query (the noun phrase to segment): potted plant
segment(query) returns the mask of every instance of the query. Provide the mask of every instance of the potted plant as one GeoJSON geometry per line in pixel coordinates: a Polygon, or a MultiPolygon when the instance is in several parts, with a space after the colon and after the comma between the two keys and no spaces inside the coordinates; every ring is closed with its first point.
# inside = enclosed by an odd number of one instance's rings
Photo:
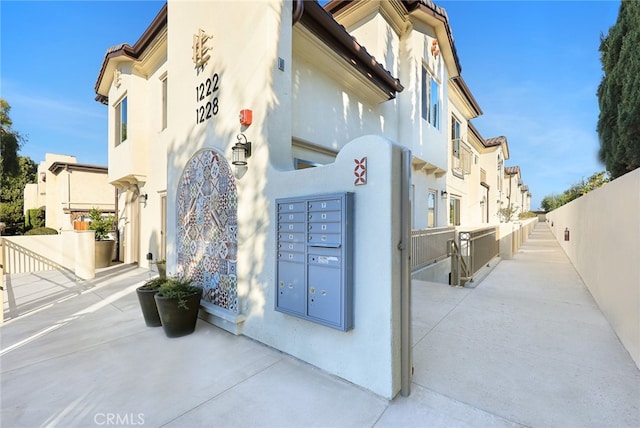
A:
{"type": "Polygon", "coordinates": [[[160,259],[155,262],[156,266],[157,266],[158,272],[160,278],[166,278],[166,260],[164,259],[160,259]]]}
{"type": "Polygon", "coordinates": [[[88,228],[95,231],[95,268],[101,268],[110,266],[116,241],[110,239],[109,232],[113,231],[114,216],[110,216],[104,217],[102,213],[96,208],[92,208],[89,213],[89,217],[91,221],[88,228]]]}
{"type": "Polygon", "coordinates": [[[200,307],[200,301],[202,294],[202,288],[193,285],[192,280],[187,277],[175,277],[167,278],[164,283],[160,286],[158,293],[154,296],[163,328],[167,337],[178,337],[190,334],[195,330],[197,320],[200,307]]]}
{"type": "Polygon", "coordinates": [[[136,289],[136,291],[143,315],[146,325],[150,327],[154,327],[161,326],[161,322],[154,297],[158,291],[162,284],[166,283],[166,278],[152,278],[144,284],[136,289]]]}

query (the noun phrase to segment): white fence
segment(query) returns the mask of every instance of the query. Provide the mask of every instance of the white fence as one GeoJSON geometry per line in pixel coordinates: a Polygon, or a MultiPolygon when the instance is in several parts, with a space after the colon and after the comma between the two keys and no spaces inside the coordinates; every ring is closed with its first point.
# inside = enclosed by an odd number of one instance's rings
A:
{"type": "Polygon", "coordinates": [[[547,219],[556,238],[576,269],[595,300],[638,367],[640,367],[640,223],[638,217],[640,210],[640,169],[637,169],[547,214],[547,219]],[[569,232],[566,241],[564,231],[569,232]]]}

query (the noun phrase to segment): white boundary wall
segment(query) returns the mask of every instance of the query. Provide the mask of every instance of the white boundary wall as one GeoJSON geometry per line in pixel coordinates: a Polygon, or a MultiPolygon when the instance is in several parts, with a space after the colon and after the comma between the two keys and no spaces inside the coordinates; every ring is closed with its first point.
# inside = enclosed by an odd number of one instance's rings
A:
{"type": "Polygon", "coordinates": [[[618,336],[638,367],[640,367],[640,222],[638,218],[640,211],[640,169],[637,169],[559,208],[547,214],[548,223],[553,224],[552,231],[618,336]],[[564,240],[565,227],[569,229],[569,241],[564,240]]]}

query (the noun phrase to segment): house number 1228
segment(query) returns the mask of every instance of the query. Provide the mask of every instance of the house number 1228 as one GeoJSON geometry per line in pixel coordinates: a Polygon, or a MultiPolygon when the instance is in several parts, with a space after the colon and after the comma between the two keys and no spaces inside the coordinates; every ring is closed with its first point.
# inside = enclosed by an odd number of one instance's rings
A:
{"type": "Polygon", "coordinates": [[[219,76],[216,72],[212,77],[207,79],[195,87],[196,91],[196,101],[198,105],[196,107],[196,124],[203,123],[205,120],[210,119],[218,113],[219,109],[219,101],[216,92],[220,89],[219,82],[219,76]]]}

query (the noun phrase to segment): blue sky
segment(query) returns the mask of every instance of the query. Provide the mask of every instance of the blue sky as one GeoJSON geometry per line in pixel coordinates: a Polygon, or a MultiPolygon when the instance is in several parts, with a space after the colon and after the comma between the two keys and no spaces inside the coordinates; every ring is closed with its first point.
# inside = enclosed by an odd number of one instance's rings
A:
{"type": "MultiPolygon", "coordinates": [[[[596,91],[602,76],[598,49],[601,32],[605,34],[616,21],[620,1],[441,1],[436,3],[447,9],[463,71],[462,75],[485,113],[473,122],[485,138],[502,135],[508,138],[511,157],[506,165],[520,165],[524,181],[533,193],[532,208],[538,208],[544,195],[562,192],[575,182],[605,168],[597,161],[598,141],[596,130],[598,111],[596,91]]],[[[20,154],[41,162],[46,152],[75,155],[80,163],[107,165],[107,108],[95,101],[94,85],[107,47],[121,43],[134,44],[163,5],[163,1],[103,1],[40,2],[1,0],[0,5],[0,95],[10,103],[14,129],[29,137],[20,154]]]]}

